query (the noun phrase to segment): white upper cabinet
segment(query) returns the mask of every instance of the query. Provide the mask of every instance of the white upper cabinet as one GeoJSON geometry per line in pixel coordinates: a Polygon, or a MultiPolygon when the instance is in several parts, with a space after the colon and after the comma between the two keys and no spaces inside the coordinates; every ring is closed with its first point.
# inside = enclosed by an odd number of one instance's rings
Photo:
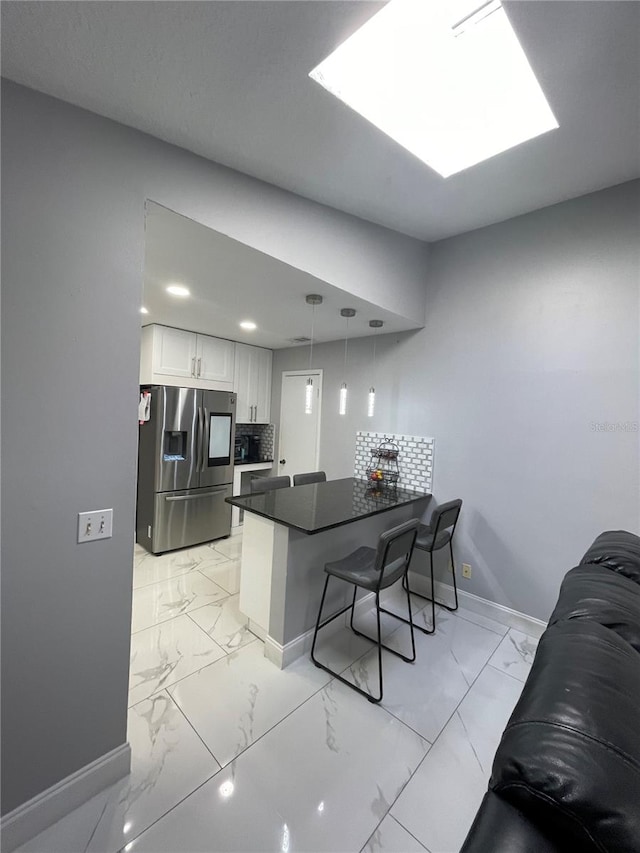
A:
{"type": "Polygon", "coordinates": [[[269,423],[270,415],[271,380],[272,372],[272,351],[263,348],[237,343],[235,361],[234,387],[237,394],[236,423],[257,423],[264,424],[269,423]]]}
{"type": "Polygon", "coordinates": [[[235,346],[234,342],[226,340],[198,334],[197,339],[197,362],[196,366],[197,378],[208,382],[233,384],[234,378],[234,368],[235,346]]]}
{"type": "Polygon", "coordinates": [[[195,376],[196,366],[196,335],[182,330],[165,327],[155,327],[156,332],[153,336],[153,363],[154,373],[169,376],[185,378],[191,378],[195,376]]]}
{"type": "Polygon", "coordinates": [[[230,391],[234,391],[234,362],[235,342],[159,325],[152,325],[142,328],[140,384],[158,384],[230,391]]]}

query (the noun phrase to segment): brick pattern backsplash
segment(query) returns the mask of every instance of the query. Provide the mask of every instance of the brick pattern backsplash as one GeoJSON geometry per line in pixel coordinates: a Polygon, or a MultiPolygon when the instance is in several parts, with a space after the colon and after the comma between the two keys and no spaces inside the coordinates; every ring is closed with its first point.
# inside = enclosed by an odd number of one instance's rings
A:
{"type": "Polygon", "coordinates": [[[260,460],[270,460],[274,458],[275,438],[275,424],[246,424],[236,423],[236,428],[235,432],[236,436],[247,435],[258,435],[260,438],[260,460]]]}
{"type": "Polygon", "coordinates": [[[367,476],[367,469],[372,461],[371,450],[375,449],[384,441],[392,441],[399,446],[398,461],[399,477],[398,486],[405,489],[431,492],[433,487],[434,438],[401,434],[390,434],[379,432],[369,432],[359,431],[356,435],[356,444],[354,470],[354,477],[365,480],[367,476]]]}

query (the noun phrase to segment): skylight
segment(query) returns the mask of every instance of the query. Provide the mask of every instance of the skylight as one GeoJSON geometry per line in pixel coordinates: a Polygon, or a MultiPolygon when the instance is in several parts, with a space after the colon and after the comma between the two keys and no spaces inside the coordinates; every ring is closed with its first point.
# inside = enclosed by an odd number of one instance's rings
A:
{"type": "Polygon", "coordinates": [[[309,76],[445,178],[559,126],[499,1],[480,4],[480,0],[393,0],[311,71],[309,76]]]}

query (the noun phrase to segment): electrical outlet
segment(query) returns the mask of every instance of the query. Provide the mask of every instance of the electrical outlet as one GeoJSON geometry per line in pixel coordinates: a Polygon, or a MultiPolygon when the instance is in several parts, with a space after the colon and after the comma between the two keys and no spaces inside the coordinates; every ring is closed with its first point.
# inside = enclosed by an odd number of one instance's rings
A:
{"type": "Polygon", "coordinates": [[[462,565],[462,571],[463,577],[467,578],[471,578],[472,574],[472,568],[470,564],[464,563],[462,565]]]}
{"type": "Polygon", "coordinates": [[[84,512],[78,513],[78,543],[89,542],[112,537],[113,508],[94,511],[84,512]]]}

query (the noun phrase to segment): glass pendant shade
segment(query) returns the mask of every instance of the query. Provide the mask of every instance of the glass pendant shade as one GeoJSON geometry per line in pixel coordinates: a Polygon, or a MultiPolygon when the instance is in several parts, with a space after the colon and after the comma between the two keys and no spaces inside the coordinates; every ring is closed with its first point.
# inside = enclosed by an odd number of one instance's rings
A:
{"type": "Polygon", "coordinates": [[[370,387],[368,395],[368,399],[367,416],[372,417],[374,416],[375,404],[375,391],[374,387],[370,387]]]}
{"type": "Polygon", "coordinates": [[[339,405],[339,415],[346,415],[347,401],[347,387],[346,383],[342,383],[340,390],[339,405]]]}
{"type": "Polygon", "coordinates": [[[313,381],[311,377],[307,381],[305,392],[305,414],[313,414],[313,381]]]}

